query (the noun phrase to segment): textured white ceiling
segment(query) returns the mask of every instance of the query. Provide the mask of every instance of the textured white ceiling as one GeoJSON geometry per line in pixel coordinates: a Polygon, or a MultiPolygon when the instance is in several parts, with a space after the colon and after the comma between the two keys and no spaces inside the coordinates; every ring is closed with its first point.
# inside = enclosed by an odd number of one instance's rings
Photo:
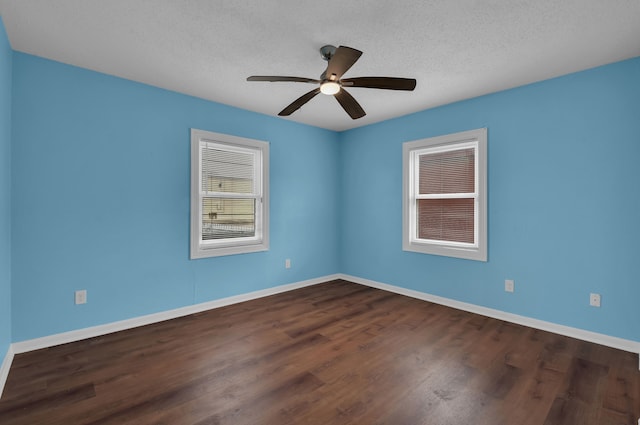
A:
{"type": "Polygon", "coordinates": [[[416,78],[418,82],[414,93],[356,88],[348,89],[368,113],[364,118],[352,121],[332,97],[319,95],[287,119],[339,131],[433,107],[637,56],[640,56],[640,0],[421,0],[397,1],[213,0],[0,0],[0,10],[13,49],[31,54],[274,116],[293,100],[314,87],[308,84],[246,82],[249,75],[287,75],[318,78],[326,66],[317,49],[326,44],[347,45],[365,53],[344,77],[385,76],[416,78]]]}

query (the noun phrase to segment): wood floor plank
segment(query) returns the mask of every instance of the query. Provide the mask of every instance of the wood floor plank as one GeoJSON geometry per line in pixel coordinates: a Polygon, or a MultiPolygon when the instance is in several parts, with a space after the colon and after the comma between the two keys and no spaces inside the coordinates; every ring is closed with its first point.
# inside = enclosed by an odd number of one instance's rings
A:
{"type": "Polygon", "coordinates": [[[640,375],[637,355],[338,280],[142,327],[15,356],[0,405],[0,425],[109,425],[113,424],[242,425],[336,424],[341,425],[456,425],[460,424],[489,425],[635,425],[640,413],[640,375]]]}

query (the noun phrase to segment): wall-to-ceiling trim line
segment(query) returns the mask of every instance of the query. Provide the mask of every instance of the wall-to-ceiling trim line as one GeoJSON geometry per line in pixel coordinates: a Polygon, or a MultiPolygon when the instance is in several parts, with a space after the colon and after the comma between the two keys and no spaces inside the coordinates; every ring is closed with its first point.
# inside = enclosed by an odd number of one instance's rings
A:
{"type": "Polygon", "coordinates": [[[625,339],[553,323],[476,305],[405,288],[345,274],[339,274],[340,278],[345,280],[422,300],[489,317],[517,324],[598,344],[626,351],[640,354],[640,342],[625,339]]]}

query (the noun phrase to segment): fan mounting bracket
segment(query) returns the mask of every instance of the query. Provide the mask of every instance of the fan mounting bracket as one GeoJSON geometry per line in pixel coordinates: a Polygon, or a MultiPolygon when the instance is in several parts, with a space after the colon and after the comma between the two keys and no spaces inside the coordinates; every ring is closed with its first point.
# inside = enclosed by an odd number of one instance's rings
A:
{"type": "Polygon", "coordinates": [[[320,48],[320,52],[321,56],[325,61],[329,61],[333,56],[335,53],[337,49],[335,46],[331,45],[325,45],[320,48]]]}

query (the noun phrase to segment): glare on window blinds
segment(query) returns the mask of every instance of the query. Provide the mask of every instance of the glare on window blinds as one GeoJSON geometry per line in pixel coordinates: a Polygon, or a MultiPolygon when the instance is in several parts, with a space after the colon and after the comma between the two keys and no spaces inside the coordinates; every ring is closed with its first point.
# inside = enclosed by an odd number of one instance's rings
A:
{"type": "Polygon", "coordinates": [[[242,152],[230,151],[203,146],[202,153],[202,190],[209,192],[254,193],[254,154],[247,152],[242,152]]]}
{"type": "Polygon", "coordinates": [[[466,243],[474,243],[475,207],[475,200],[473,195],[475,191],[475,150],[471,148],[467,148],[440,152],[423,154],[419,156],[419,195],[432,195],[427,199],[417,199],[417,238],[425,239],[466,243]],[[460,197],[438,199],[438,195],[446,195],[459,194],[460,197]]]}

